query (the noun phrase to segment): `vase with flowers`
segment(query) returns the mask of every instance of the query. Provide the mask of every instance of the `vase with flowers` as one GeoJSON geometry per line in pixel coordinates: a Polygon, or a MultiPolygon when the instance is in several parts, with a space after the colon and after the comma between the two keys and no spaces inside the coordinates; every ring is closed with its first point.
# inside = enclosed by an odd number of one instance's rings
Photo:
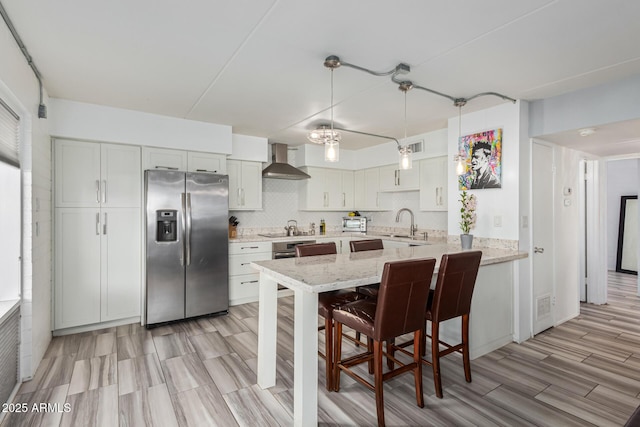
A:
{"type": "Polygon", "coordinates": [[[460,210],[461,216],[460,226],[462,233],[460,236],[462,249],[471,249],[473,239],[473,235],[468,233],[475,227],[476,219],[476,212],[475,214],[477,203],[476,196],[463,191],[461,194],[460,201],[462,205],[460,210]]]}

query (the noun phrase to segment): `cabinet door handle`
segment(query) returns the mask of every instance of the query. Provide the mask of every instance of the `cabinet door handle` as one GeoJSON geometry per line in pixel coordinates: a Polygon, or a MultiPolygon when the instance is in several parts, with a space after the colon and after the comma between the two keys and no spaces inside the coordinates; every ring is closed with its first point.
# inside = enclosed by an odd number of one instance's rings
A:
{"type": "Polygon", "coordinates": [[[245,206],[245,192],[244,188],[241,189],[242,199],[242,206],[245,206]]]}
{"type": "Polygon", "coordinates": [[[242,284],[256,283],[260,282],[257,280],[253,280],[251,281],[246,281],[240,283],[242,284]]]}
{"type": "Polygon", "coordinates": [[[439,187],[440,190],[439,203],[440,206],[443,206],[444,202],[443,204],[443,187],[439,187]]]}
{"type": "Polygon", "coordinates": [[[107,199],[107,181],[105,180],[103,180],[103,186],[102,190],[103,198],[103,203],[105,203],[106,205],[107,199]]]}
{"type": "Polygon", "coordinates": [[[342,206],[345,207],[346,205],[346,193],[343,192],[342,195],[342,206]]]}
{"type": "Polygon", "coordinates": [[[96,213],[96,235],[100,235],[100,218],[99,213],[96,213]]]}
{"type": "Polygon", "coordinates": [[[96,185],[96,202],[99,203],[100,203],[100,181],[98,180],[95,181],[96,185]]]}
{"type": "Polygon", "coordinates": [[[534,247],[534,253],[544,253],[544,248],[534,247]]]}
{"type": "Polygon", "coordinates": [[[248,249],[257,249],[260,247],[256,246],[250,246],[248,247],[241,247],[241,250],[248,249]]]}
{"type": "Polygon", "coordinates": [[[323,195],[324,196],[323,207],[328,207],[329,203],[328,202],[328,193],[326,192],[324,192],[323,195]]]}
{"type": "Polygon", "coordinates": [[[240,264],[241,266],[250,265],[250,262],[245,262],[247,263],[242,263],[240,264]]]}
{"type": "Polygon", "coordinates": [[[153,167],[156,169],[160,169],[173,170],[178,170],[180,169],[176,167],[172,167],[166,166],[157,165],[153,167]]]}
{"type": "Polygon", "coordinates": [[[104,213],[104,217],[103,230],[103,234],[106,235],[107,233],[107,213],[104,213]]]}

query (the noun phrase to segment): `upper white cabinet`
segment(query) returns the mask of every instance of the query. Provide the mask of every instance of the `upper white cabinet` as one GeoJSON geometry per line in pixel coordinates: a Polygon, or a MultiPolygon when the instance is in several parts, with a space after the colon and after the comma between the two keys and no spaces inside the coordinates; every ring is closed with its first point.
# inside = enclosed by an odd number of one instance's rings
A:
{"type": "Polygon", "coordinates": [[[227,174],[227,164],[226,155],[220,154],[196,152],[187,152],[187,170],[190,172],[209,172],[221,174],[227,174]]]}
{"type": "Polygon", "coordinates": [[[447,156],[443,156],[420,160],[420,210],[427,211],[445,211],[448,209],[447,170],[447,156]]]}
{"type": "Polygon", "coordinates": [[[367,211],[385,210],[385,209],[380,200],[380,172],[379,168],[368,168],[370,169],[359,170],[354,173],[355,200],[354,205],[355,209],[367,211]]]}
{"type": "Polygon", "coordinates": [[[262,162],[232,160],[228,160],[226,164],[229,177],[229,210],[262,210],[262,162]]]}
{"type": "Polygon", "coordinates": [[[142,165],[143,170],[156,169],[162,169],[186,171],[188,167],[188,154],[186,151],[148,147],[142,147],[142,154],[143,158],[142,165]]]}
{"type": "Polygon", "coordinates": [[[407,170],[399,170],[396,163],[391,165],[385,166],[379,168],[380,178],[380,191],[386,192],[418,190],[420,185],[419,176],[419,168],[415,167],[407,170]]]}
{"type": "Polygon", "coordinates": [[[346,170],[318,168],[314,167],[302,167],[301,169],[312,177],[302,181],[300,186],[299,209],[304,210],[331,211],[352,210],[354,207],[354,172],[346,170]]]}
{"type": "Polygon", "coordinates": [[[55,207],[129,207],[140,206],[141,195],[140,147],[112,144],[106,144],[66,140],[55,140],[55,207]]]}
{"type": "Polygon", "coordinates": [[[222,154],[176,150],[151,147],[143,147],[142,152],[142,160],[143,170],[156,169],[160,169],[177,170],[193,172],[209,172],[223,174],[227,174],[226,155],[222,154]]]}

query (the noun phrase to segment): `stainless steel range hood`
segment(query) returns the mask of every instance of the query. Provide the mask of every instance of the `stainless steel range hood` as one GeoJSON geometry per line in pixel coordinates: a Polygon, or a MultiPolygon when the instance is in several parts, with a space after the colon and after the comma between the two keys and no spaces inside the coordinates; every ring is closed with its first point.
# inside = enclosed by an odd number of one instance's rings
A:
{"type": "Polygon", "coordinates": [[[263,178],[288,179],[293,180],[308,179],[310,176],[297,168],[287,163],[287,144],[275,143],[272,146],[272,163],[263,170],[262,174],[263,178]]]}

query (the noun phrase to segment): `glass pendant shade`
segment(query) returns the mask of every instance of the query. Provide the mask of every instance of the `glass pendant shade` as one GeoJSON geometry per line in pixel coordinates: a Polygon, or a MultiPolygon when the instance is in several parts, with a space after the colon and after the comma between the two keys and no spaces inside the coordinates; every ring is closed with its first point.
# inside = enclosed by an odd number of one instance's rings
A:
{"type": "Polygon", "coordinates": [[[456,174],[459,176],[464,174],[465,170],[464,165],[464,161],[465,159],[460,155],[456,155],[455,157],[454,155],[454,160],[456,163],[456,174]]]}
{"type": "Polygon", "coordinates": [[[411,148],[409,146],[399,147],[399,169],[403,170],[407,170],[412,169],[412,160],[411,156],[412,152],[411,148]]]}
{"type": "Polygon", "coordinates": [[[339,140],[333,140],[335,141],[325,143],[325,161],[328,162],[338,162],[339,160],[339,140]]]}

